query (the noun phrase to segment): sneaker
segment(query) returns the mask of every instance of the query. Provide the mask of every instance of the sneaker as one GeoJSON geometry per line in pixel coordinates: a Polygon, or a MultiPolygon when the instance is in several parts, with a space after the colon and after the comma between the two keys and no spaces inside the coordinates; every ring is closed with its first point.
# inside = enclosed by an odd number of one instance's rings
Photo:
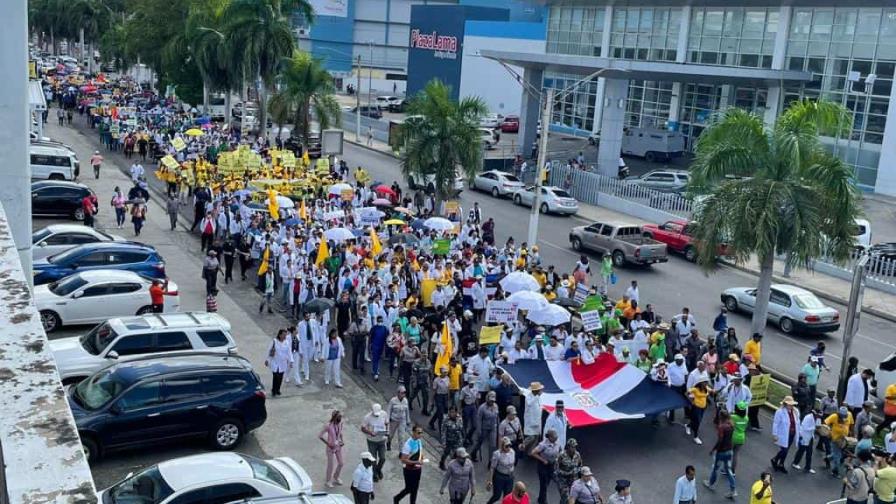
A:
{"type": "Polygon", "coordinates": [[[791,466],[793,469],[797,470],[801,470],[801,466],[800,466],[794,462],[791,466]]]}
{"type": "Polygon", "coordinates": [[[336,484],[334,485],[343,485],[343,483],[341,479],[340,478],[336,478],[332,481],[336,484]]]}
{"type": "Polygon", "coordinates": [[[333,488],[335,486],[331,481],[327,481],[325,484],[326,487],[329,488],[333,488]]]}
{"type": "Polygon", "coordinates": [[[710,480],[703,480],[702,482],[704,486],[708,489],[712,489],[712,484],[708,481],[710,480]]]}
{"type": "Polygon", "coordinates": [[[810,474],[816,474],[816,471],[815,470],[810,468],[805,472],[808,472],[810,474]]]}
{"type": "Polygon", "coordinates": [[[703,444],[702,440],[698,437],[695,437],[694,439],[694,443],[698,445],[702,445],[703,444]]]}
{"type": "Polygon", "coordinates": [[[736,490],[732,490],[732,491],[725,495],[725,497],[732,500],[738,496],[738,494],[736,490]]]}
{"type": "Polygon", "coordinates": [[[336,384],[336,388],[342,389],[343,387],[343,385],[341,384],[336,384]]]}
{"type": "Polygon", "coordinates": [[[690,427],[686,425],[685,428],[686,435],[690,436],[692,433],[690,427]]]}
{"type": "Polygon", "coordinates": [[[378,382],[379,380],[379,376],[377,373],[373,378],[375,382],[378,382]]]}

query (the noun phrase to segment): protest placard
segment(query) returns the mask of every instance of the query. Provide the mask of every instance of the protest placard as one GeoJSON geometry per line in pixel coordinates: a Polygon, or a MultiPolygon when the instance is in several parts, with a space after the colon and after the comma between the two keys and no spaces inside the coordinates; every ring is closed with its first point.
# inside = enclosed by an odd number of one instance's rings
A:
{"type": "Polygon", "coordinates": [[[495,344],[499,343],[502,332],[503,327],[499,325],[500,326],[483,326],[480,331],[480,335],[479,342],[480,345],[486,345],[495,344]]]}
{"type": "Polygon", "coordinates": [[[589,294],[589,290],[588,286],[580,282],[576,286],[574,296],[574,300],[581,303],[585,301],[589,294]]]}
{"type": "Polygon", "coordinates": [[[768,391],[770,380],[770,374],[759,374],[751,377],[750,382],[750,390],[752,394],[752,399],[749,406],[760,406],[764,404],[768,397],[768,391]]]}
{"type": "Polygon", "coordinates": [[[507,301],[502,301],[492,300],[487,303],[486,308],[485,323],[510,323],[516,320],[518,315],[518,304],[507,301]]]}
{"type": "Polygon", "coordinates": [[[170,169],[174,169],[178,167],[179,165],[177,161],[170,155],[167,155],[161,158],[161,160],[162,164],[166,167],[170,169]]]}
{"type": "Polygon", "coordinates": [[[175,137],[175,138],[171,140],[171,144],[175,149],[178,152],[183,150],[187,147],[183,139],[178,137],[175,137]]]}
{"type": "Polygon", "coordinates": [[[590,331],[599,330],[603,327],[600,319],[600,312],[594,309],[593,311],[580,312],[584,331],[590,331]]]}

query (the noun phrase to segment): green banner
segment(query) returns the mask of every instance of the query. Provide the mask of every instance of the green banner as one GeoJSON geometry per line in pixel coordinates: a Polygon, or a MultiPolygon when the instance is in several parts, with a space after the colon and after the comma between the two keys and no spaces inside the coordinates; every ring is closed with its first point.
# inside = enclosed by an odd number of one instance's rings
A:
{"type": "Polygon", "coordinates": [[[432,252],[435,255],[448,255],[450,251],[451,241],[452,240],[445,238],[434,240],[432,252]]]}

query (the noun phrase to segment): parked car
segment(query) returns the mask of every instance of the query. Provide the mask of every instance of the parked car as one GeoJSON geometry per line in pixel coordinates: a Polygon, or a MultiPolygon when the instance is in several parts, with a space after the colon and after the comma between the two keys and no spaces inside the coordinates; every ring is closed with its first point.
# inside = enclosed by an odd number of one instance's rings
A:
{"type": "Polygon", "coordinates": [[[497,114],[486,114],[480,118],[479,125],[480,127],[485,128],[495,129],[499,128],[504,119],[503,115],[497,114]]]}
{"type": "Polygon", "coordinates": [[[58,280],[77,272],[100,269],[115,269],[133,271],[147,277],[164,279],[165,275],[165,267],[163,259],[154,247],[136,242],[101,242],[80,245],[58,254],[33,262],[33,281],[35,286],[58,280]]]}
{"type": "MultiPolygon", "coordinates": [[[[642,230],[645,237],[654,239],[667,245],[668,250],[674,252],[683,254],[688,261],[692,262],[696,262],[698,253],[695,239],[692,234],[694,223],[683,220],[672,220],[660,225],[650,224],[646,224],[642,226],[642,230]]],[[[721,245],[717,251],[717,256],[729,255],[730,251],[727,245],[721,245]]]]}
{"type": "Polygon", "coordinates": [[[487,128],[478,128],[479,133],[484,146],[486,150],[494,149],[498,142],[500,137],[498,135],[495,131],[487,128]]]}
{"type": "Polygon", "coordinates": [[[253,498],[240,501],[244,504],[352,504],[354,501],[348,497],[341,494],[331,494],[319,492],[307,493],[293,496],[265,498],[253,498]]]}
{"type": "Polygon", "coordinates": [[[64,146],[39,142],[29,144],[31,178],[35,180],[47,179],[52,180],[75,180],[79,176],[80,164],[77,155],[72,151],[64,146]]]}
{"type": "Polygon", "coordinates": [[[235,448],[247,433],[263,425],[267,417],[263,386],[248,360],[238,356],[210,353],[176,355],[121,361],[104,368],[67,390],[68,403],[73,414],[86,458],[93,463],[112,450],[155,445],[162,442],[195,437],[206,437],[215,449],[224,450],[235,448]]]}
{"type": "MultiPolygon", "coordinates": [[[[827,306],[812,293],[802,288],[783,284],[773,284],[771,287],[767,320],[778,325],[782,332],[789,334],[796,332],[813,333],[833,332],[839,329],[839,312],[834,308],[827,306]]],[[[755,306],[757,289],[752,287],[738,287],[726,289],[721,295],[721,300],[724,306],[731,312],[742,310],[751,314],[755,306]]]]}
{"type": "Polygon", "coordinates": [[[403,98],[398,98],[389,103],[387,110],[394,113],[402,113],[406,111],[407,105],[407,100],[403,98]]]}
{"type": "MultiPolygon", "coordinates": [[[[34,291],[34,302],[40,314],[44,330],[48,333],[56,330],[64,325],[85,324],[94,324],[106,320],[110,317],[138,315],[152,312],[149,290],[152,280],[141,276],[134,272],[112,269],[84,271],[73,274],[58,281],[35,286],[34,291]]],[[[168,280],[167,287],[168,295],[164,296],[164,312],[179,312],[180,304],[177,284],[168,280]]]]}
{"type": "Polygon", "coordinates": [[[126,241],[124,237],[103,232],[88,226],[77,224],[52,224],[32,233],[32,259],[35,260],[59,253],[81,244],[110,241],[126,241]]]}
{"type": "Polygon", "coordinates": [[[492,171],[481,172],[474,177],[472,187],[474,189],[491,193],[495,197],[499,197],[513,194],[525,187],[523,183],[514,175],[498,170],[490,170],[492,171]]]}
{"type": "MultiPolygon", "coordinates": [[[[380,107],[374,104],[372,105],[362,105],[360,108],[360,115],[374,119],[382,119],[382,113],[380,107]]],[[[358,107],[353,107],[350,112],[356,115],[358,111],[358,107]]]]}
{"type": "Polygon", "coordinates": [[[66,217],[83,222],[84,216],[82,204],[83,198],[94,193],[88,186],[79,183],[53,180],[32,182],[31,186],[32,216],[61,217],[66,217]]]}
{"type": "MultiPolygon", "coordinates": [[[[429,174],[421,178],[419,175],[409,175],[407,178],[408,187],[412,190],[422,189],[427,193],[431,194],[435,192],[435,179],[433,175],[429,174]]],[[[453,188],[456,195],[461,193],[464,187],[464,179],[461,174],[457,173],[455,179],[453,188]]]]}
{"type": "Polygon", "coordinates": [[[152,466],[136,474],[131,473],[121,481],[99,493],[100,500],[103,504],[132,503],[222,504],[257,497],[263,498],[293,496],[311,492],[312,484],[309,474],[294,460],[287,457],[265,460],[239,453],[207,453],[168,460],[152,466]]]}
{"type": "Polygon", "coordinates": [[[630,177],[623,181],[627,184],[633,184],[650,189],[662,190],[663,189],[678,189],[686,187],[689,181],[689,172],[682,170],[676,170],[660,169],[650,171],[638,177],[630,177]]]}
{"type": "Polygon", "coordinates": [[[871,245],[872,238],[871,223],[866,219],[854,219],[855,225],[853,233],[856,247],[863,249],[868,249],[871,245]]]}
{"type": "Polygon", "coordinates": [[[501,132],[508,133],[515,133],[519,131],[520,121],[519,116],[515,115],[507,115],[503,120],[500,125],[501,132]]]}
{"type": "Polygon", "coordinates": [[[180,354],[201,352],[236,353],[237,346],[232,336],[230,323],[218,314],[202,312],[148,314],[137,316],[110,318],[82,336],[51,340],[49,344],[55,358],[60,377],[64,384],[77,383],[118,359],[127,359],[151,356],[162,357],[173,352],[180,354]]]}
{"type": "Polygon", "coordinates": [[[614,265],[620,267],[628,263],[640,265],[649,265],[668,261],[668,256],[666,244],[644,236],[642,226],[622,223],[603,223],[597,222],[591,225],[575,227],[570,231],[569,238],[572,248],[578,251],[588,249],[596,251],[602,254],[610,254],[614,265]]]}
{"type": "Polygon", "coordinates": [[[392,104],[397,104],[402,99],[395,96],[388,95],[386,96],[380,96],[376,97],[376,105],[379,106],[380,110],[388,110],[392,104]]]}
{"type": "MultiPolygon", "coordinates": [[[[544,214],[549,213],[556,213],[566,215],[573,215],[577,213],[579,209],[577,201],[566,191],[558,187],[550,186],[541,186],[541,202],[539,206],[539,211],[544,214]]],[[[518,205],[522,205],[531,207],[534,202],[535,190],[535,186],[530,186],[519,190],[514,194],[513,199],[514,203],[518,205]]]]}

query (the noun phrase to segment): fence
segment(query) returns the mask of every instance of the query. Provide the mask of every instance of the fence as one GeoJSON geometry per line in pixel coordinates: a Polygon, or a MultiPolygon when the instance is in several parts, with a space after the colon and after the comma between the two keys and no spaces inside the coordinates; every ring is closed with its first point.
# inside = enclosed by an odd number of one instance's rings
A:
{"type": "Polygon", "coordinates": [[[653,222],[660,223],[670,220],[688,219],[692,211],[692,202],[674,193],[668,193],[650,189],[616,178],[598,174],[591,171],[571,168],[554,162],[551,169],[551,183],[566,189],[579,201],[608,208],[612,210],[631,215],[653,222]]]}
{"type": "MultiPolygon", "coordinates": [[[[896,295],[896,260],[874,255],[872,255],[866,266],[866,275],[865,282],[866,286],[872,288],[896,295]]],[[[822,258],[815,261],[812,267],[814,271],[846,280],[851,280],[857,259],[866,252],[857,249],[845,263],[839,264],[828,258],[822,258]]]]}

